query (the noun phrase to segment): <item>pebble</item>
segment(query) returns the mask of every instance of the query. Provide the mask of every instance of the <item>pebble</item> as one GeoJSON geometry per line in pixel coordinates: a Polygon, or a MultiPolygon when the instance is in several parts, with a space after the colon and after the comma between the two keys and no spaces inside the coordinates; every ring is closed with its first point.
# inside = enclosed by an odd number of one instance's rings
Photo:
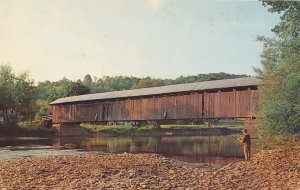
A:
{"type": "Polygon", "coordinates": [[[118,154],[92,154],[88,153],[80,155],[37,157],[33,157],[14,160],[4,160],[0,161],[0,189],[217,189],[290,189],[300,189],[300,147],[294,147],[293,149],[275,150],[265,150],[258,153],[249,161],[243,161],[232,163],[219,167],[197,167],[178,161],[172,160],[156,154],[132,154],[128,153],[118,154]]]}

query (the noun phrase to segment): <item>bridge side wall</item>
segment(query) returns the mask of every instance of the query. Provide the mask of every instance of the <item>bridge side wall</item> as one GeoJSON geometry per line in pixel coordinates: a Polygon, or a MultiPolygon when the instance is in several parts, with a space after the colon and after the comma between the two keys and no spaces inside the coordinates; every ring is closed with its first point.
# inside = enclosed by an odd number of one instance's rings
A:
{"type": "Polygon", "coordinates": [[[232,118],[256,116],[257,108],[255,98],[256,90],[247,89],[238,91],[233,89],[228,91],[200,92],[191,92],[183,94],[167,95],[162,96],[141,97],[126,99],[106,100],[53,105],[53,123],[71,123],[94,122],[125,121],[156,120],[189,119],[199,119],[208,118],[212,119],[219,118],[232,118]]]}
{"type": "Polygon", "coordinates": [[[86,102],[56,105],[52,106],[53,112],[53,123],[79,122],[124,121],[152,120],[169,119],[179,119],[202,118],[202,94],[198,93],[193,93],[186,95],[163,96],[157,97],[142,97],[133,99],[111,100],[90,102],[86,102]]]}

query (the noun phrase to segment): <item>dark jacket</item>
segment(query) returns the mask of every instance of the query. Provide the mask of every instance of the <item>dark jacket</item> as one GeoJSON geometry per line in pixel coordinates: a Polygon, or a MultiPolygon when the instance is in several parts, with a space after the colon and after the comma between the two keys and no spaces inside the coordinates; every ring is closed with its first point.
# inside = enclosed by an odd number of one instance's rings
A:
{"type": "Polygon", "coordinates": [[[245,134],[247,135],[244,135],[242,141],[244,145],[251,145],[250,135],[249,134],[245,134]]]}

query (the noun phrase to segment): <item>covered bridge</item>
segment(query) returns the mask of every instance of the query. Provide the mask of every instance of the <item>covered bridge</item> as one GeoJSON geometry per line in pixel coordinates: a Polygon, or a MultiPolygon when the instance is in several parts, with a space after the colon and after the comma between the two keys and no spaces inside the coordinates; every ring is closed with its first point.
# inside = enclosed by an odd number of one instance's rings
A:
{"type": "Polygon", "coordinates": [[[240,78],[200,82],[138,89],[100,93],[60,98],[50,103],[52,107],[53,113],[52,123],[57,124],[84,123],[86,122],[101,123],[127,121],[141,122],[142,121],[153,121],[192,120],[219,119],[228,118],[255,118],[258,112],[256,97],[258,81],[255,77],[240,78]]]}

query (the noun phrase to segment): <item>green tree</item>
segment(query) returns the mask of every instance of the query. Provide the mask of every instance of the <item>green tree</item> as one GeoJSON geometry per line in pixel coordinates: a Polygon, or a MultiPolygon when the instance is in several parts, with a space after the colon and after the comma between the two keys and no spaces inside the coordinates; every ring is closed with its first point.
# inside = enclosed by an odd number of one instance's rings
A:
{"type": "Polygon", "coordinates": [[[87,76],[86,74],[83,81],[83,85],[87,87],[88,89],[92,89],[92,83],[93,83],[91,75],[87,74],[87,76]]]}
{"type": "Polygon", "coordinates": [[[275,33],[275,37],[271,39],[263,37],[258,37],[259,40],[264,42],[264,49],[262,54],[261,67],[255,69],[261,79],[261,84],[259,90],[259,101],[260,107],[258,127],[260,135],[266,137],[276,135],[280,136],[283,135],[285,136],[291,133],[298,132],[300,128],[300,47],[300,2],[292,1],[262,1],[263,5],[268,7],[270,12],[282,13],[280,23],[271,30],[275,33]]]}
{"type": "Polygon", "coordinates": [[[86,94],[90,93],[90,89],[87,87],[79,80],[76,82],[70,80],[66,78],[62,78],[64,79],[54,82],[47,81],[38,83],[37,90],[38,94],[38,98],[44,100],[52,101],[56,99],[68,96],[74,96],[79,95],[86,94]]]}
{"type": "Polygon", "coordinates": [[[42,116],[47,116],[52,114],[51,106],[49,105],[49,101],[40,99],[37,99],[35,103],[37,111],[36,112],[35,119],[39,119],[38,120],[42,118],[42,116]]]}
{"type": "Polygon", "coordinates": [[[35,90],[33,84],[33,80],[29,79],[28,74],[24,73],[17,75],[14,74],[10,65],[0,65],[0,113],[4,119],[4,123],[6,126],[11,125],[15,125],[19,121],[25,119],[32,119],[35,111],[34,104],[35,94],[35,90]]]}

